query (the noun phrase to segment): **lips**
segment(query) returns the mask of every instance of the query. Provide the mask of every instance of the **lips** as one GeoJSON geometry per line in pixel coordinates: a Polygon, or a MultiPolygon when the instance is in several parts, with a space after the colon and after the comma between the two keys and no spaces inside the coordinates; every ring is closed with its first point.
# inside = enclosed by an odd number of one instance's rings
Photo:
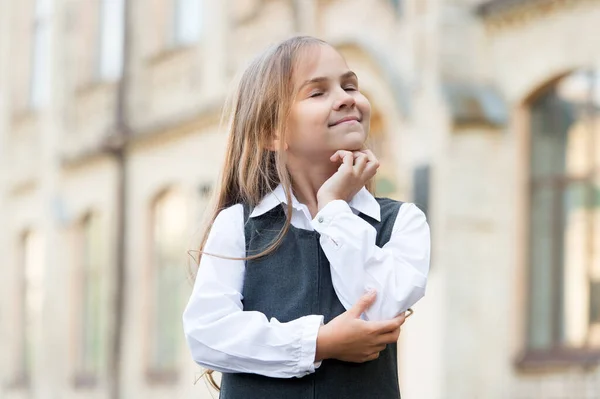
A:
{"type": "Polygon", "coordinates": [[[329,127],[337,126],[338,125],[342,123],[347,122],[353,121],[360,122],[360,118],[356,116],[346,116],[329,125],[329,127]]]}

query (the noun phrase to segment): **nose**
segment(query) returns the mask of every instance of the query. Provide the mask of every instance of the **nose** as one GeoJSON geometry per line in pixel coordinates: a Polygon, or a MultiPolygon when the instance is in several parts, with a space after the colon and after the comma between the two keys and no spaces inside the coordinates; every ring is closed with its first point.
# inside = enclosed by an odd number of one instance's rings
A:
{"type": "Polygon", "coordinates": [[[335,101],[334,108],[335,110],[339,110],[345,107],[347,108],[351,108],[355,106],[356,102],[353,96],[344,90],[340,88],[339,92],[341,93],[338,96],[335,101]]]}

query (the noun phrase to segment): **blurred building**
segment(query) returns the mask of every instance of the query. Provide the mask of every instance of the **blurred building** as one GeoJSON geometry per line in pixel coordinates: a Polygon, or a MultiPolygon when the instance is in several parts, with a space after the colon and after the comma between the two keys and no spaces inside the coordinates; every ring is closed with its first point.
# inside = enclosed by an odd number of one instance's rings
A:
{"type": "Polygon", "coordinates": [[[220,123],[221,108],[237,72],[264,46],[299,32],[318,36],[338,48],[357,75],[375,110],[370,142],[383,164],[377,181],[379,194],[417,203],[428,215],[433,234],[432,263],[427,295],[417,306],[400,339],[400,376],[403,398],[414,399],[598,399],[600,393],[600,2],[589,0],[23,0],[0,2],[0,393],[2,399],[141,398],[211,398],[203,381],[195,382],[203,371],[190,360],[181,329],[181,312],[192,287],[186,271],[194,262],[185,252],[198,244],[200,220],[222,160],[226,135],[220,123]]]}

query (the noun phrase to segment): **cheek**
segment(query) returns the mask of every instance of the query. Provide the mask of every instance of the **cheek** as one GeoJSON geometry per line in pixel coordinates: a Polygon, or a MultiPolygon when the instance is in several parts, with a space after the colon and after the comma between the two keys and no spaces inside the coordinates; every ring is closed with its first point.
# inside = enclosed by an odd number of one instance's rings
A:
{"type": "Polygon", "coordinates": [[[316,129],[320,129],[327,124],[329,115],[328,108],[321,106],[315,102],[311,104],[305,104],[302,106],[297,108],[294,117],[294,125],[298,131],[308,131],[312,132],[316,129]]]}
{"type": "Polygon", "coordinates": [[[314,121],[307,112],[306,107],[298,107],[293,110],[288,121],[288,143],[292,145],[293,148],[304,148],[309,143],[313,141],[311,135],[314,131],[314,121]]]}
{"type": "Polygon", "coordinates": [[[356,100],[356,105],[359,111],[361,112],[363,120],[363,122],[367,127],[370,120],[371,111],[371,107],[370,103],[367,98],[363,95],[361,94],[356,100]]]}

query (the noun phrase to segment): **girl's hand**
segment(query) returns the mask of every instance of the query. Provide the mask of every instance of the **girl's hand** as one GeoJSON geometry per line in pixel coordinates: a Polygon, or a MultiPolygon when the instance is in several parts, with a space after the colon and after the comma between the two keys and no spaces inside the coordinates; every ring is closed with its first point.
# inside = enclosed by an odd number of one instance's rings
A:
{"type": "Polygon", "coordinates": [[[405,320],[404,313],[391,320],[385,321],[365,321],[360,319],[360,315],[374,302],[376,295],[373,291],[362,296],[352,308],[332,320],[320,328],[318,334],[315,360],[318,361],[329,358],[350,362],[360,363],[376,359],[381,351],[385,349],[387,344],[397,342],[400,333],[401,327],[405,320]]]}
{"type": "Polygon", "coordinates": [[[317,194],[318,207],[320,211],[325,205],[331,201],[340,199],[348,202],[366,183],[370,179],[375,175],[380,164],[374,155],[370,150],[354,151],[339,150],[330,157],[331,162],[341,162],[339,169],[322,185],[317,194]]]}

